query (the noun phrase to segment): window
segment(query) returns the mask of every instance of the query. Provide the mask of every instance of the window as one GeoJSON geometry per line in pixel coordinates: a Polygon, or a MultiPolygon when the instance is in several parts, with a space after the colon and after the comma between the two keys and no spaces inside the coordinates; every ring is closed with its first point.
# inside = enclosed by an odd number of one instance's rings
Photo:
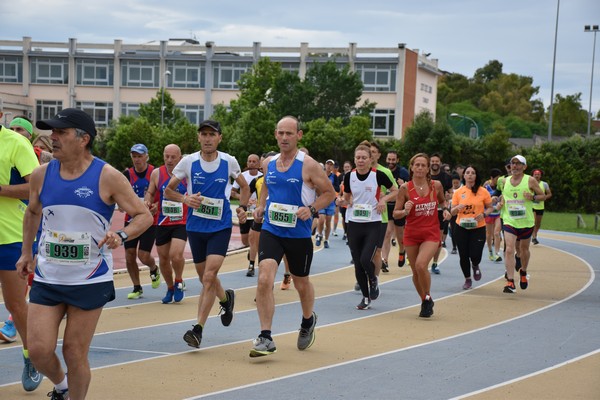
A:
{"type": "Polygon", "coordinates": [[[166,86],[174,88],[205,88],[205,66],[200,64],[200,62],[193,62],[168,62],[167,69],[172,73],[168,77],[166,86]]]}
{"type": "Polygon", "coordinates": [[[194,125],[198,125],[202,121],[204,120],[204,105],[183,105],[179,104],[175,106],[180,109],[186,117],[190,123],[194,125]]]}
{"type": "Polygon", "coordinates": [[[427,93],[432,93],[432,86],[422,83],[421,84],[421,91],[425,91],[427,93]]]}
{"type": "Polygon", "coordinates": [[[223,62],[219,63],[214,63],[213,69],[214,77],[214,88],[219,89],[237,89],[239,88],[237,84],[242,74],[248,71],[251,67],[251,63],[232,63],[223,62]]]}
{"type": "Polygon", "coordinates": [[[112,103],[102,102],[76,102],[76,107],[84,111],[92,117],[97,127],[107,127],[112,119],[113,117],[112,103]]]}
{"type": "Polygon", "coordinates": [[[68,80],[68,60],[65,58],[45,58],[37,57],[32,59],[31,64],[31,83],[38,84],[67,84],[68,80]]]}
{"type": "Polygon", "coordinates": [[[122,81],[122,86],[133,87],[159,87],[159,61],[140,61],[124,60],[121,65],[122,81]]]}
{"type": "Polygon", "coordinates": [[[121,106],[121,115],[130,116],[136,117],[139,116],[140,103],[122,103],[121,106]]]}
{"type": "Polygon", "coordinates": [[[23,78],[22,75],[22,59],[19,57],[15,57],[5,56],[0,58],[0,82],[7,83],[22,83],[23,78]]]}
{"type": "Polygon", "coordinates": [[[62,101],[44,100],[36,100],[36,120],[49,119],[53,118],[57,113],[63,109],[62,101]]]}
{"type": "Polygon", "coordinates": [[[376,109],[371,115],[371,129],[374,135],[379,136],[394,136],[395,111],[390,109],[376,109]]]}
{"type": "Polygon", "coordinates": [[[356,73],[359,74],[364,85],[364,91],[382,91],[391,92],[395,91],[396,83],[396,65],[390,64],[356,64],[356,73]]]}
{"type": "Polygon", "coordinates": [[[288,62],[284,62],[280,64],[283,71],[287,71],[293,74],[298,75],[299,73],[300,67],[299,63],[288,62]]]}
{"type": "Polygon", "coordinates": [[[78,59],[76,62],[77,76],[77,84],[80,85],[103,86],[113,86],[113,74],[114,64],[113,60],[78,59]]]}

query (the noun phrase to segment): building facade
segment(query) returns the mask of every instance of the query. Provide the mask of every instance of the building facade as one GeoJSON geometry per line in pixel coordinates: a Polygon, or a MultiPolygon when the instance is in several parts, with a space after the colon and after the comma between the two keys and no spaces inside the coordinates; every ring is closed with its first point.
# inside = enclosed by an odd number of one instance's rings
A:
{"type": "Polygon", "coordinates": [[[438,61],[407,47],[402,42],[395,48],[362,48],[353,43],[346,47],[310,47],[308,43],[301,43],[299,47],[263,47],[258,41],[249,47],[218,46],[212,42],[201,43],[190,39],[175,39],[144,44],[125,44],[119,39],[110,44],[78,43],[76,38],[65,42],[37,42],[25,36],[22,41],[0,40],[0,110],[4,114],[2,123],[7,124],[16,115],[26,115],[34,120],[50,118],[63,108],[74,107],[83,109],[91,115],[99,127],[106,126],[121,115],[136,115],[140,105],[155,97],[157,90],[164,87],[191,122],[195,124],[210,116],[216,104],[228,105],[239,93],[237,80],[263,57],[267,57],[303,78],[312,64],[334,59],[337,64],[346,64],[361,77],[364,87],[360,102],[367,100],[378,104],[372,115],[372,131],[376,137],[400,139],[405,129],[419,112],[426,110],[435,115],[437,97],[438,61]]]}

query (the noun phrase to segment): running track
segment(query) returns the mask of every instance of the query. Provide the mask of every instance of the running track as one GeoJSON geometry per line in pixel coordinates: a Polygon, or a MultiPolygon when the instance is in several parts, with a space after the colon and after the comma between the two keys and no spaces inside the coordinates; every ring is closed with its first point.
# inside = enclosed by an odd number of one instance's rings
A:
{"type": "MultiPolygon", "coordinates": [[[[268,357],[249,359],[248,354],[252,340],[260,331],[254,304],[256,278],[245,278],[246,252],[234,252],[227,257],[220,276],[224,286],[236,289],[236,316],[230,328],[221,327],[216,306],[206,325],[201,350],[188,348],[180,337],[194,323],[199,285],[192,265],[186,266],[187,298],[180,304],[160,305],[165,286],[153,291],[145,274],[144,298],[137,301],[126,300],[131,284],[126,274],[116,274],[117,298],[105,308],[90,350],[90,359],[93,370],[89,399],[194,399],[198,398],[221,399],[335,399],[437,399],[460,398],[487,399],[596,399],[600,398],[600,284],[596,278],[600,257],[600,237],[544,231],[540,236],[541,244],[532,248],[530,288],[512,295],[503,294],[503,265],[484,260],[482,264],[483,279],[467,292],[461,289],[463,281],[458,264],[458,256],[444,254],[439,276],[432,276],[432,294],[436,303],[434,316],[428,320],[417,318],[420,302],[412,285],[409,267],[400,269],[390,262],[391,272],[381,277],[382,294],[371,310],[359,311],[354,308],[361,296],[352,290],[354,279],[348,250],[339,237],[331,238],[331,249],[319,249],[315,254],[311,276],[317,296],[315,309],[319,315],[316,343],[304,353],[295,348],[300,311],[295,291],[281,291],[277,281],[275,291],[277,305],[273,329],[278,352],[268,357]]],[[[21,350],[18,343],[0,346],[0,399],[44,398],[53,385],[46,379],[35,393],[25,393],[20,386],[21,350]]],[[[392,248],[390,259],[395,260],[397,249],[392,248]]],[[[7,316],[2,304],[0,318],[7,316]]]]}

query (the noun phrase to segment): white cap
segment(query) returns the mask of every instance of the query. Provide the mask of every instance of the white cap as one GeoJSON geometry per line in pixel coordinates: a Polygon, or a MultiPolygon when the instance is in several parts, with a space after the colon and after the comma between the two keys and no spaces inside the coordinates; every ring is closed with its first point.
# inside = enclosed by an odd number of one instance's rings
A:
{"type": "Polygon", "coordinates": [[[524,156],[520,155],[516,155],[511,158],[511,161],[515,159],[516,159],[520,162],[525,165],[527,165],[526,158],[524,156]]]}

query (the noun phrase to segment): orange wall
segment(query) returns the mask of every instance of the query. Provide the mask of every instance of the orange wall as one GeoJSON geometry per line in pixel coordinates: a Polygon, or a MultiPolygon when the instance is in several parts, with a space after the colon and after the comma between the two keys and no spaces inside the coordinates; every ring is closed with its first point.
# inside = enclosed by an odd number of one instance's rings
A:
{"type": "Polygon", "coordinates": [[[405,129],[412,124],[415,116],[416,87],[417,83],[418,53],[407,49],[405,54],[406,56],[403,101],[402,130],[402,136],[404,136],[405,129]]]}

